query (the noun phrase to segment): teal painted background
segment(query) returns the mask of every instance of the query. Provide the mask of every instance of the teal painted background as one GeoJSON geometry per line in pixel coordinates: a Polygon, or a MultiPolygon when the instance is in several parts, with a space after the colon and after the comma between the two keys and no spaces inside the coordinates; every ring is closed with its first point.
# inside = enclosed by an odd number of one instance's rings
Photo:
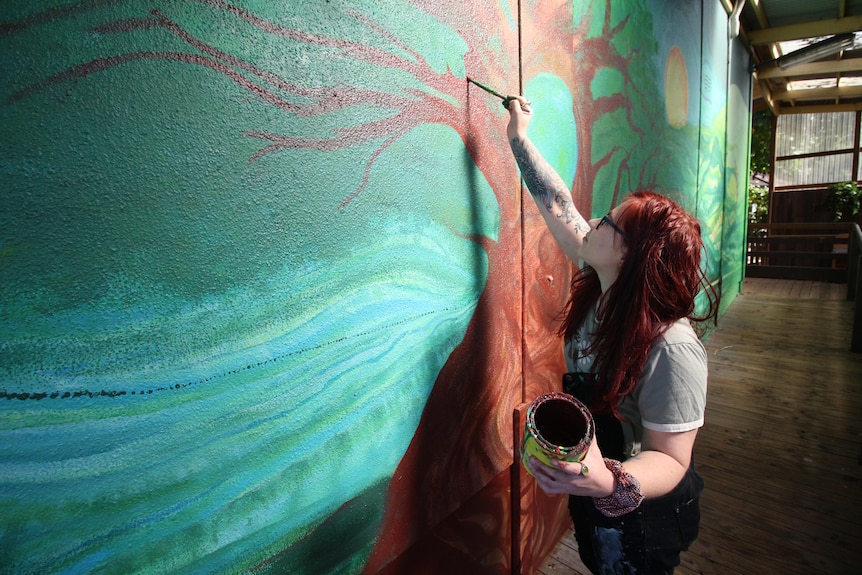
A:
{"type": "Polygon", "coordinates": [[[396,14],[382,2],[242,2],[243,15],[218,2],[13,2],[3,7],[0,186],[3,196],[0,230],[0,330],[3,334],[0,413],[0,566],[12,573],[208,573],[266,569],[265,562],[295,544],[349,501],[375,500],[361,512],[362,528],[324,557],[293,559],[313,572],[328,564],[346,573],[361,565],[377,533],[386,483],[409,443],[437,374],[465,332],[487,276],[487,258],[470,236],[496,237],[499,214],[496,198],[454,128],[420,118],[377,128],[428,86],[398,68],[375,63],[385,54],[408,61],[424,56],[428,68],[463,80],[465,43],[455,31],[403,2],[396,14]],[[338,40],[351,39],[359,57],[344,57],[338,40]],[[409,48],[389,36],[412,38],[409,48]]]}
{"type": "MultiPolygon", "coordinates": [[[[504,114],[496,100],[466,90],[467,62],[484,62],[485,81],[517,86],[511,42],[517,31],[516,2],[427,2],[343,0],[330,2],[113,1],[69,2],[5,2],[0,20],[0,420],[0,573],[359,573],[380,536],[388,490],[442,369],[463,340],[494,274],[518,302],[520,261],[492,255],[521,249],[503,234],[516,201],[515,168],[503,139],[504,114]]],[[[717,2],[625,1],[572,3],[574,38],[571,86],[547,64],[525,74],[525,91],[542,114],[531,133],[567,181],[589,197],[582,203],[597,216],[638,186],[660,186],[698,215],[709,234],[710,277],[738,278],[744,235],[744,196],[726,189],[727,179],[744,182],[740,141],[747,117],[747,77],[734,77],[729,99],[724,25],[717,2]],[[675,126],[668,123],[664,75],[674,46],[685,59],[688,109],[675,126]],[[614,47],[599,55],[589,41],[614,47]]],[[[480,342],[465,355],[495,360],[518,352],[480,342]]],[[[552,5],[527,1],[522,17],[537,22],[554,14],[552,5]]],[[[474,386],[495,390],[509,383],[489,379],[474,386]]]]}

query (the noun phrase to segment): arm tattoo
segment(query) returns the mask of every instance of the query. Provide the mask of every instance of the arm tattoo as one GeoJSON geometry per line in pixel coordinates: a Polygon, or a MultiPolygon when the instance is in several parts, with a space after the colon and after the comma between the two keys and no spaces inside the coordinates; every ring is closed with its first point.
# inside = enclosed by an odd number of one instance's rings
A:
{"type": "Polygon", "coordinates": [[[581,234],[585,234],[590,231],[590,227],[583,217],[575,219],[574,228],[577,231],[581,234]]]}
{"type": "Polygon", "coordinates": [[[560,177],[541,155],[532,143],[527,140],[521,141],[513,138],[510,143],[513,153],[527,187],[531,194],[549,213],[553,213],[552,209],[554,205],[559,205],[560,213],[557,217],[561,219],[567,224],[574,222],[574,228],[584,234],[588,229],[572,202],[570,192],[560,177]]]}
{"type": "Polygon", "coordinates": [[[552,209],[553,201],[558,194],[554,190],[554,174],[549,173],[549,167],[532,144],[527,141],[520,141],[513,138],[510,143],[515,158],[528,189],[533,196],[539,202],[549,211],[552,209]]]}

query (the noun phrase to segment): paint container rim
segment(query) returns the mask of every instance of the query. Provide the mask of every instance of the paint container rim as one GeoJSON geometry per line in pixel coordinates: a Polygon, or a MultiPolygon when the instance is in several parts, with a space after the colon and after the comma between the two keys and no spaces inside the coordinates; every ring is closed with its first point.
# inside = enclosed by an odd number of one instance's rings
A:
{"type": "Polygon", "coordinates": [[[585,404],[570,394],[559,392],[554,392],[538,396],[528,407],[526,419],[526,430],[543,450],[553,453],[555,457],[563,459],[573,453],[577,455],[583,454],[589,447],[592,442],[595,430],[593,416],[585,404]],[[562,402],[575,407],[583,418],[585,430],[581,438],[575,445],[559,445],[550,441],[542,435],[536,423],[536,415],[543,406],[547,406],[551,402],[562,402]]]}

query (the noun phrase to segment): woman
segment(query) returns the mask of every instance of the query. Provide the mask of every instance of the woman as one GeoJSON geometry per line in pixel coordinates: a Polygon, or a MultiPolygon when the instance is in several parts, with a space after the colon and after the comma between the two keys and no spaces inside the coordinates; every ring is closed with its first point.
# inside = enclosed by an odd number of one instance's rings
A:
{"type": "Polygon", "coordinates": [[[518,105],[509,105],[510,117],[506,135],[527,186],[556,241],[573,262],[583,261],[585,267],[575,270],[562,328],[568,372],[564,377],[564,389],[588,404],[596,419],[596,440],[581,463],[555,461],[549,467],[532,457],[528,465],[544,492],[570,494],[569,505],[582,560],[594,574],[672,574],[680,555],[696,538],[699,520],[698,498],[703,484],[693,467],[693,449],[698,429],[703,424],[707,375],[706,353],[688,319],[694,319],[695,297],[705,288],[710,307],[700,322],[717,316],[717,295],[707,282],[700,265],[702,242],[699,223],[672,200],[651,192],[633,193],[604,217],[586,221],[573,204],[570,191],[525,135],[532,114],[527,101],[517,96],[518,105]]]}

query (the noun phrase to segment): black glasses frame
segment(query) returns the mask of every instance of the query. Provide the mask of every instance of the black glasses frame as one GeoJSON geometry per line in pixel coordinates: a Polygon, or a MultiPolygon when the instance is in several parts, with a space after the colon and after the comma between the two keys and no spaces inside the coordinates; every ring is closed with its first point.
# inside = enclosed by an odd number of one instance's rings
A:
{"type": "Polygon", "coordinates": [[[600,219],[599,223],[596,225],[596,229],[600,228],[602,225],[607,224],[621,236],[624,240],[628,241],[627,234],[618,226],[614,223],[610,217],[610,212],[600,219]]]}

